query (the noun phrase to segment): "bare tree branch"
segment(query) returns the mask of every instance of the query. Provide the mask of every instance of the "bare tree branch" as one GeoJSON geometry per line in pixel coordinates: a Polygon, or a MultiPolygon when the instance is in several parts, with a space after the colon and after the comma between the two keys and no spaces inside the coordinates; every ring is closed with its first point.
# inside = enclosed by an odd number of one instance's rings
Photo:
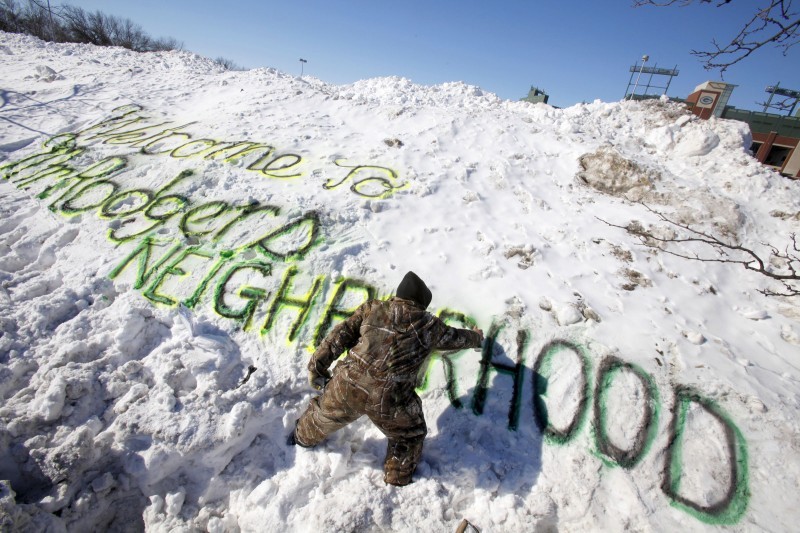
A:
{"type": "Polygon", "coordinates": [[[747,270],[752,271],[777,281],[783,285],[785,292],[777,292],[770,290],[758,290],[763,294],[769,296],[800,296],[800,251],[797,234],[790,234],[791,244],[786,246],[783,251],[768,243],[760,243],[771,251],[766,259],[750,248],[723,240],[713,235],[672,219],[643,203],[639,202],[645,208],[673,229],[677,229],[678,233],[662,236],[636,222],[632,222],[625,226],[614,224],[598,217],[600,221],[609,226],[622,229],[639,240],[641,244],[650,248],[656,248],[669,255],[693,261],[732,264],[741,266],[747,270]],[[680,245],[697,244],[706,247],[709,253],[704,254],[692,253],[680,248],[680,245]],[[679,250],[673,249],[673,245],[679,245],[679,250]]]}
{"type": "Polygon", "coordinates": [[[0,0],[0,30],[9,32],[30,34],[45,40],[51,40],[59,42],[72,42],[89,43],[101,46],[121,46],[138,52],[159,51],[182,49],[183,45],[174,39],[153,39],[144,32],[141,27],[130,20],[107,15],[99,11],[89,12],[81,8],[69,5],[53,6],[52,8],[40,0],[27,0],[25,4],[19,4],[14,0],[0,0]]]}
{"type": "MultiPolygon", "coordinates": [[[[711,43],[712,50],[694,51],[690,52],[702,60],[707,70],[718,69],[722,72],[733,65],[747,58],[762,47],[770,44],[782,49],[783,55],[788,55],[790,49],[800,42],[800,12],[792,6],[793,0],[760,0],[760,6],[754,6],[755,11],[750,19],[746,21],[737,35],[726,44],[713,39],[711,43]]],[[[678,5],[683,8],[696,2],[692,0],[634,0],[634,7],[650,6],[663,7],[678,5]]],[[[699,0],[699,3],[713,4],[717,7],[724,7],[733,0],[699,0]]]]}
{"type": "Polygon", "coordinates": [[[239,65],[232,60],[222,57],[217,57],[214,61],[221,66],[227,70],[239,71],[246,70],[245,68],[239,65]]]}
{"type": "Polygon", "coordinates": [[[782,99],[777,101],[769,102],[756,102],[757,105],[778,110],[779,111],[789,111],[795,108],[798,102],[798,98],[789,96],[787,96],[782,99]]]}

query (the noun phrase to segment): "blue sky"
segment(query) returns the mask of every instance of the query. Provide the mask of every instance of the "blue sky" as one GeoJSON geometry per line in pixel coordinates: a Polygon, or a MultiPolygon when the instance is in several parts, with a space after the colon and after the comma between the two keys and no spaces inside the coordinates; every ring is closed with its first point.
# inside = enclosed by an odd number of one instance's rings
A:
{"type": "MultiPolygon", "coordinates": [[[[683,7],[633,7],[633,0],[587,0],[559,1],[511,0],[479,1],[433,0],[426,1],[340,0],[240,1],[180,0],[70,0],[73,5],[134,20],[153,37],[172,37],[183,42],[185,49],[214,58],[222,56],[248,68],[273,67],[290,74],[300,75],[300,58],[307,59],[303,72],[331,83],[344,84],[366,78],[397,75],[425,85],[460,80],[512,100],[525,96],[532,84],[548,92],[551,104],[562,107],[597,99],[613,101],[623,98],[630,78],[629,68],[647,53],[649,66],[677,67],[680,73],[671,83],[668,95],[685,97],[702,81],[723,79],[717,71],[706,71],[690,50],[709,49],[712,38],[721,42],[736,35],[758,2],[742,1],[720,8],[706,4],[683,7]]],[[[766,100],[765,86],[779,82],[782,87],[800,90],[800,48],[786,58],[773,48],[761,51],[725,72],[724,81],[738,85],[729,103],[740,108],[762,110],[756,103],[766,100]]],[[[656,86],[667,80],[653,78],[656,86]]]]}

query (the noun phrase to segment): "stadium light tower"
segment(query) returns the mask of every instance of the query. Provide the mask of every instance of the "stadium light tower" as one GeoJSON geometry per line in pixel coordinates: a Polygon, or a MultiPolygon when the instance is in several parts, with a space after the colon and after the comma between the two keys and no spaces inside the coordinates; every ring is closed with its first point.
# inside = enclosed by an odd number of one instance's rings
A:
{"type": "Polygon", "coordinates": [[[307,60],[300,58],[299,60],[301,64],[301,78],[303,75],[304,68],[303,70],[303,68],[305,63],[307,63],[307,60]]]}
{"type": "Polygon", "coordinates": [[[774,85],[767,86],[765,91],[771,94],[764,106],[763,112],[768,112],[768,109],[774,107],[781,110],[789,109],[788,116],[792,116],[797,105],[800,100],[800,91],[787,89],[780,87],[780,81],[774,85]],[[771,103],[775,95],[787,97],[784,101],[773,106],[771,103]],[[790,109],[788,103],[790,100],[792,104],[790,109]]]}

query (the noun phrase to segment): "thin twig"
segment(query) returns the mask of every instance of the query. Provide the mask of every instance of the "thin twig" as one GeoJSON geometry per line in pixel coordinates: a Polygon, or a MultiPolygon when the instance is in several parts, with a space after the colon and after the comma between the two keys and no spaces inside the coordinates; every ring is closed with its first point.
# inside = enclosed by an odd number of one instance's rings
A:
{"type": "Polygon", "coordinates": [[[791,284],[800,280],[800,257],[792,252],[799,252],[797,234],[790,234],[791,242],[783,251],[768,243],[760,243],[770,250],[770,257],[782,263],[783,272],[774,272],[768,267],[769,262],[748,247],[724,241],[714,235],[694,228],[687,224],[673,220],[666,215],[641,202],[637,202],[663,222],[688,234],[683,236],[667,237],[659,237],[651,230],[631,223],[626,226],[615,224],[598,217],[597,219],[609,226],[621,229],[635,237],[646,247],[657,248],[666,254],[691,261],[734,264],[780,282],[787,292],[777,292],[769,290],[758,290],[763,294],[769,296],[800,296],[800,288],[791,284]],[[707,245],[717,254],[712,256],[670,249],[670,245],[694,244],[707,245]],[[745,258],[736,258],[736,254],[745,258]]]}

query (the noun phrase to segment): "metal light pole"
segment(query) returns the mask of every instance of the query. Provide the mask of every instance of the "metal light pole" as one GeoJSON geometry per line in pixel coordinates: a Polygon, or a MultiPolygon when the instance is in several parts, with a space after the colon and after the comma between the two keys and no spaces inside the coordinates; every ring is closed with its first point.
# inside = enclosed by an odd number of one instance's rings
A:
{"type": "Polygon", "coordinates": [[[303,76],[304,68],[303,68],[305,63],[307,63],[307,60],[300,58],[299,60],[301,64],[301,77],[303,76]]]}
{"type": "Polygon", "coordinates": [[[770,96],[764,106],[763,112],[768,112],[768,109],[774,96],[776,91],[779,87],[779,86],[780,81],[773,86],[768,86],[767,88],[767,92],[770,92],[770,96]]]}
{"type": "Polygon", "coordinates": [[[636,79],[636,81],[634,85],[634,88],[631,94],[630,99],[632,100],[636,90],[638,86],[639,80],[644,68],[646,61],[650,59],[648,55],[643,55],[642,58],[642,65],[636,79]]]}

